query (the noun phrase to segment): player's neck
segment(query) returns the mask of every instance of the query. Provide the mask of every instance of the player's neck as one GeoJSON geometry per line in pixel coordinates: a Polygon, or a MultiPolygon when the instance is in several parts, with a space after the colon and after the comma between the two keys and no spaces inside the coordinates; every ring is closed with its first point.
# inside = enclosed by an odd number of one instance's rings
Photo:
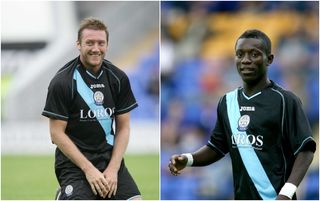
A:
{"type": "Polygon", "coordinates": [[[80,58],[81,63],[84,69],[85,69],[90,73],[93,75],[97,76],[100,72],[101,68],[101,64],[96,66],[93,66],[84,61],[80,58]]]}
{"type": "Polygon", "coordinates": [[[244,93],[248,96],[254,95],[255,94],[261,91],[268,86],[271,82],[267,77],[266,79],[262,79],[255,83],[249,83],[243,82],[244,93]]]}
{"type": "Polygon", "coordinates": [[[92,68],[85,67],[88,72],[95,76],[98,76],[100,72],[101,66],[97,66],[92,68]]]}

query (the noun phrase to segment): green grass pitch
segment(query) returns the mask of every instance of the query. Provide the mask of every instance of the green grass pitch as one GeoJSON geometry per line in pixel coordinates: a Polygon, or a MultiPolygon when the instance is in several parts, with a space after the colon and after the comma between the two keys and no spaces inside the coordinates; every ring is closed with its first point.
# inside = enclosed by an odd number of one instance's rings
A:
{"type": "MultiPolygon", "coordinates": [[[[54,156],[10,155],[2,155],[1,160],[1,199],[28,200],[28,199],[35,200],[43,200],[54,199],[55,194],[58,184],[54,172],[54,156]]],[[[144,200],[159,200],[159,156],[155,154],[143,155],[127,155],[125,158],[127,167],[134,178],[142,194],[144,200]]]]}

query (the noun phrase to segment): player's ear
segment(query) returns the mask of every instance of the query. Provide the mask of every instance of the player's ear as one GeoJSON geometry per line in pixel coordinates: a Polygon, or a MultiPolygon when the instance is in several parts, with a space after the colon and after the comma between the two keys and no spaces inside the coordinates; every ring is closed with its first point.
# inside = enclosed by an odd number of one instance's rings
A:
{"type": "Polygon", "coordinates": [[[80,50],[80,46],[81,46],[80,42],[77,40],[76,42],[78,50],[80,50]]]}
{"type": "Polygon", "coordinates": [[[271,53],[270,56],[269,54],[267,58],[268,66],[272,64],[274,57],[273,53],[272,55],[271,53]]]}

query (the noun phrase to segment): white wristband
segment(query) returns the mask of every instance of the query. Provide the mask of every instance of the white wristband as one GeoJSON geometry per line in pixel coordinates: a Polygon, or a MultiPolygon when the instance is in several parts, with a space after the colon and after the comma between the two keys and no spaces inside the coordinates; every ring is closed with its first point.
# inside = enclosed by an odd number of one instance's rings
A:
{"type": "Polygon", "coordinates": [[[183,153],[185,154],[180,154],[187,157],[187,162],[186,166],[192,166],[193,162],[193,157],[191,153],[183,153]]]}
{"type": "Polygon", "coordinates": [[[291,199],[292,199],[292,198],[295,193],[297,189],[297,188],[294,184],[290,183],[285,183],[285,184],[280,191],[279,194],[286,196],[291,199]]]}

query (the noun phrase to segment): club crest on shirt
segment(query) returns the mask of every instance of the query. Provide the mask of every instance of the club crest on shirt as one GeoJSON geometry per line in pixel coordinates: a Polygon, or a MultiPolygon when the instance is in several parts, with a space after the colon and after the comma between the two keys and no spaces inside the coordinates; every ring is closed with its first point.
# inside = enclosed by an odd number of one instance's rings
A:
{"type": "Polygon", "coordinates": [[[250,122],[250,116],[248,115],[244,115],[240,117],[238,121],[238,128],[236,128],[240,131],[246,131],[250,122]]]}
{"type": "Polygon", "coordinates": [[[66,186],[65,190],[65,194],[68,196],[72,195],[73,191],[73,186],[71,185],[67,185],[69,186],[66,186]]]}
{"type": "Polygon", "coordinates": [[[102,105],[104,100],[104,96],[102,92],[101,91],[98,91],[94,92],[94,98],[93,96],[96,105],[102,105]]]}

